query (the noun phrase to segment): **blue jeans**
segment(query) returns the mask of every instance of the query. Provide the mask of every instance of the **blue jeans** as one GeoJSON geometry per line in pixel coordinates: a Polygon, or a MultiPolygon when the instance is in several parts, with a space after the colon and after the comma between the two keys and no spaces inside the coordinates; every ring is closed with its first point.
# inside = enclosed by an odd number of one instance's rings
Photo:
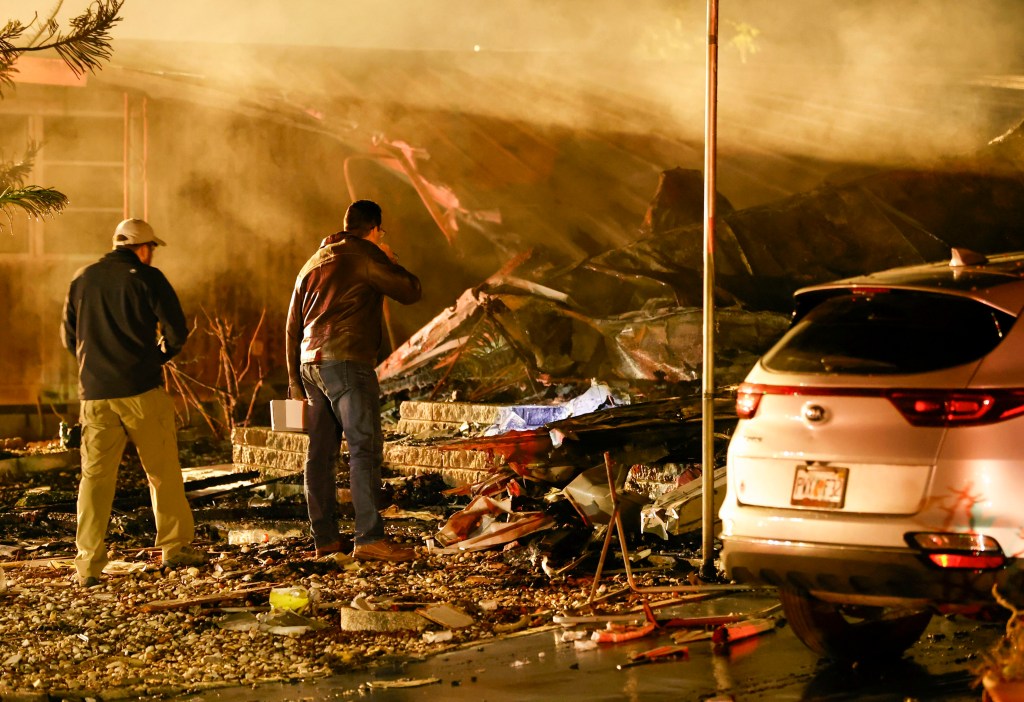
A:
{"type": "Polygon", "coordinates": [[[304,473],[304,489],[315,547],[321,548],[338,541],[337,512],[337,494],[335,470],[343,434],[348,444],[351,495],[355,513],[354,544],[365,545],[384,538],[384,524],[379,512],[378,500],[381,492],[381,466],[383,458],[383,441],[381,428],[379,384],[374,369],[370,364],[351,361],[327,361],[301,365],[301,375],[309,406],[305,420],[309,441],[304,473]]]}

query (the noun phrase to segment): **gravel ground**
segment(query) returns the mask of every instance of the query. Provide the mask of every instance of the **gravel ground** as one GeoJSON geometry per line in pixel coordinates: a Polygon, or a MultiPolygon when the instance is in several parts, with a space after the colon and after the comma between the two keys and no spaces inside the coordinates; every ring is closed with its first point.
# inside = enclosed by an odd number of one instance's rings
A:
{"type": "MultiPolygon", "coordinates": [[[[74,577],[74,517],[41,507],[18,511],[14,500],[45,485],[42,502],[73,499],[78,476],[69,471],[0,487],[0,689],[0,701],[153,699],[219,687],[311,679],[440,652],[511,633],[550,625],[552,614],[566,612],[586,603],[594,562],[553,576],[535,539],[485,551],[447,555],[424,552],[418,561],[400,564],[356,562],[341,554],[315,559],[310,538],[286,538],[255,545],[230,545],[224,531],[206,523],[197,527],[211,561],[202,567],[171,569],[160,566],[147,505],[115,518],[108,536],[112,562],[100,586],[83,590],[74,577]],[[359,599],[382,611],[412,611],[426,604],[448,604],[472,616],[472,625],[455,628],[428,622],[426,630],[382,632],[344,630],[339,612],[359,599]],[[302,585],[311,595],[304,628],[277,631],[252,619],[270,616],[269,589],[302,585]],[[240,628],[225,628],[233,618],[249,616],[240,628]],[[217,600],[238,590],[253,590],[243,597],[217,600]]],[[[421,547],[443,522],[389,519],[389,535],[397,541],[421,547]]],[[[128,454],[119,477],[118,496],[140,490],[144,480],[136,458],[128,454]]],[[[571,531],[560,540],[572,555],[584,546],[570,544],[582,535],[571,531]]],[[[608,612],[638,605],[625,596],[612,600],[608,612]]],[[[657,584],[676,582],[686,574],[663,570],[657,584]]],[[[616,575],[606,575],[601,592],[621,586],[616,575]]]]}
{"type": "MultiPolygon", "coordinates": [[[[428,556],[408,564],[358,563],[342,558],[313,559],[300,549],[309,546],[299,540],[256,548],[212,548],[212,562],[199,568],[163,569],[146,559],[130,562],[135,572],[109,575],[98,588],[80,589],[66,560],[54,559],[50,567],[6,567],[7,592],[0,596],[0,695],[36,691],[61,699],[160,696],[224,685],[251,684],[325,676],[397,657],[422,656],[517,629],[550,624],[552,613],[583,603],[589,584],[565,580],[554,582],[516,569],[503,562],[502,553],[484,552],[451,556],[428,556]],[[410,610],[427,603],[446,603],[459,608],[475,619],[472,625],[451,630],[453,638],[442,643],[427,643],[423,630],[382,633],[341,630],[338,608],[349,606],[356,597],[369,598],[384,610],[410,610]],[[261,613],[269,610],[267,587],[243,600],[189,605],[188,600],[262,585],[303,585],[318,602],[306,617],[324,628],[288,636],[259,629],[240,631],[220,628],[227,618],[241,611],[261,613]],[[181,599],[181,608],[145,612],[148,603],[181,599]]],[[[430,623],[430,632],[443,629],[430,623]]]]}

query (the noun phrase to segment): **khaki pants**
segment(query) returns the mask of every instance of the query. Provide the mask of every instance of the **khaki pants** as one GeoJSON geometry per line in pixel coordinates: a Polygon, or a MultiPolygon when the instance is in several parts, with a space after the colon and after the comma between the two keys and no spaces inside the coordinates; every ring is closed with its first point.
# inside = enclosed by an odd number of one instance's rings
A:
{"type": "Polygon", "coordinates": [[[156,528],[156,546],[161,548],[165,559],[194,539],[194,520],[185,493],[177,446],[173,401],[161,387],[136,396],[104,400],[85,400],[81,402],[80,421],[82,428],[82,472],[77,503],[76,568],[81,577],[98,577],[108,561],[104,542],[112,508],[120,462],[128,439],[135,444],[149,483],[156,528]]]}

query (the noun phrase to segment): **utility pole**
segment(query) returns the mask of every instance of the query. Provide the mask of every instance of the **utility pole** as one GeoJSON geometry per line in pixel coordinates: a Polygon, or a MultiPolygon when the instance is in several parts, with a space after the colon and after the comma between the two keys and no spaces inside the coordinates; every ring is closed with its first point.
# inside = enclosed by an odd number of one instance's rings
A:
{"type": "Polygon", "coordinates": [[[704,248],[703,333],[702,414],[702,562],[700,576],[711,580],[716,574],[714,564],[714,419],[715,382],[714,377],[714,239],[716,207],[717,90],[718,56],[718,0],[708,0],[707,13],[707,32],[705,120],[704,197],[704,248]]]}

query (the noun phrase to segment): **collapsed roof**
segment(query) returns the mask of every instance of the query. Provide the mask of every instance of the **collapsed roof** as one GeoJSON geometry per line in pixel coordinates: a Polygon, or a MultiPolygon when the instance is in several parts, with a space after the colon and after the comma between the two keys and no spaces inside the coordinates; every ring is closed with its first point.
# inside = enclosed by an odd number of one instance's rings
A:
{"type": "MultiPolygon", "coordinates": [[[[665,172],[642,224],[645,234],[628,245],[593,256],[576,265],[555,267],[543,255],[519,260],[464,295],[387,359],[379,369],[383,389],[394,392],[428,387],[433,397],[454,390],[477,400],[491,399],[503,392],[537,392],[543,385],[595,377],[643,384],[646,393],[673,390],[700,377],[702,359],[703,225],[695,203],[701,203],[701,174],[674,168],[665,172]]],[[[903,170],[875,173],[832,184],[767,205],[737,211],[722,197],[716,236],[716,356],[723,366],[715,374],[723,385],[740,380],[755,358],[786,329],[791,294],[802,286],[891,267],[947,258],[952,247],[965,247],[987,253],[1024,248],[1024,124],[998,138],[975,156],[948,162],[944,170],[903,170]]]]}

